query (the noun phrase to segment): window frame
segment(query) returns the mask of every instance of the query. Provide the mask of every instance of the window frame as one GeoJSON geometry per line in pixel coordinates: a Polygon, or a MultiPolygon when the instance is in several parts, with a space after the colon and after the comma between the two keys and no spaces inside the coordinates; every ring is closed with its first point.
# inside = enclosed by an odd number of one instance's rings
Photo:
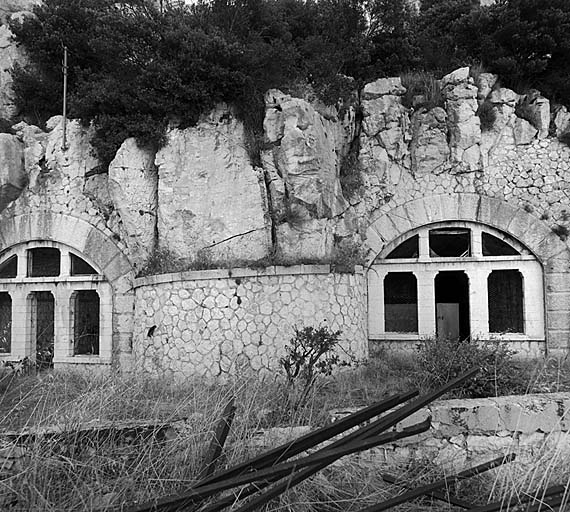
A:
{"type": "Polygon", "coordinates": [[[110,364],[112,359],[112,336],[113,306],[112,287],[95,263],[73,248],[56,242],[37,240],[16,245],[6,249],[0,253],[0,264],[13,256],[17,256],[18,270],[15,278],[0,278],[0,292],[8,292],[12,299],[12,336],[10,353],[0,353],[0,360],[18,360],[26,357],[35,358],[35,345],[30,328],[33,311],[29,303],[31,293],[44,291],[51,292],[55,301],[54,366],[61,364],[110,364]],[[71,303],[74,293],[83,290],[88,291],[93,290],[98,294],[100,302],[99,315],[99,354],[74,354],[73,337],[74,309],[71,303]],[[60,276],[28,277],[28,250],[38,248],[54,248],[60,251],[60,276]],[[82,260],[95,270],[98,274],[71,275],[71,255],[82,260]]]}

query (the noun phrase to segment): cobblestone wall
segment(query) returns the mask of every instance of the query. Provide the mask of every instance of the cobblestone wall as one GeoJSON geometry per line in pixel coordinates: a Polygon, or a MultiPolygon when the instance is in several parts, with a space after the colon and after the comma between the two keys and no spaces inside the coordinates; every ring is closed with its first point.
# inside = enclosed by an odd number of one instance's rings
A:
{"type": "Polygon", "coordinates": [[[256,372],[276,369],[284,347],[294,332],[294,327],[327,325],[333,330],[342,330],[342,349],[358,359],[367,357],[365,284],[362,269],[358,269],[354,274],[331,273],[329,265],[301,266],[290,267],[271,267],[263,271],[244,269],[197,271],[146,277],[136,280],[136,301],[133,349],[138,367],[151,374],[180,377],[198,375],[210,377],[252,371],[256,372]]]}

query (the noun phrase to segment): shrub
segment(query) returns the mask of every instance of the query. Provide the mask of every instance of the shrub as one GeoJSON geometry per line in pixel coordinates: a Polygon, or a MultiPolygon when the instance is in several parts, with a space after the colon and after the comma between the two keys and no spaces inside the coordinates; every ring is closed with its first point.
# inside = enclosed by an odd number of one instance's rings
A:
{"type": "Polygon", "coordinates": [[[424,340],[417,346],[418,366],[417,374],[418,384],[422,387],[426,386],[430,389],[436,389],[473,367],[480,367],[480,373],[454,391],[460,397],[475,398],[512,394],[520,390],[524,392],[526,388],[512,359],[515,352],[509,349],[506,342],[469,339],[462,340],[435,337],[424,340]]]}
{"type": "Polygon", "coordinates": [[[441,90],[440,83],[432,73],[420,71],[421,72],[409,72],[401,75],[402,85],[406,88],[406,92],[402,98],[402,104],[408,108],[425,108],[429,110],[435,107],[443,107],[445,103],[441,90]],[[419,101],[414,103],[414,98],[419,101]]]}
{"type": "Polygon", "coordinates": [[[289,390],[289,402],[294,412],[304,405],[310,392],[314,387],[319,377],[330,376],[335,369],[350,364],[341,359],[336,350],[339,346],[340,330],[332,331],[327,326],[315,327],[308,326],[302,328],[294,327],[294,335],[290,341],[290,345],[285,345],[285,356],[280,358],[279,363],[285,373],[289,390]]]}
{"type": "Polygon", "coordinates": [[[342,157],[339,176],[341,187],[343,194],[349,200],[356,197],[359,193],[364,184],[362,175],[363,171],[359,159],[359,148],[352,148],[343,158],[342,157]]]}

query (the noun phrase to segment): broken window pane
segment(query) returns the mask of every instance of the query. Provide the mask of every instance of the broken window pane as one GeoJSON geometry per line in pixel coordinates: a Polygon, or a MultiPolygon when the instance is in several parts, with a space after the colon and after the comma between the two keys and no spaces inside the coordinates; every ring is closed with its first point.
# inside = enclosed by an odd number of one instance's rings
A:
{"type": "Polygon", "coordinates": [[[0,292],[0,353],[11,353],[11,337],[12,315],[12,301],[10,295],[6,292],[0,292]]]}
{"type": "Polygon", "coordinates": [[[28,277],[54,277],[60,275],[60,251],[55,248],[34,248],[28,250],[28,277]]]}
{"type": "Polygon", "coordinates": [[[506,242],[488,233],[482,232],[482,250],[483,256],[501,256],[520,255],[520,253],[509,244],[506,242]]]}
{"type": "Polygon", "coordinates": [[[470,230],[465,228],[442,228],[429,230],[429,236],[430,256],[435,257],[469,257],[471,252],[470,247],[470,230]]]}
{"type": "Polygon", "coordinates": [[[417,285],[416,278],[413,273],[391,273],[387,274],[384,281],[385,332],[404,332],[413,333],[418,332],[417,291],[417,285]]]}
{"type": "Polygon", "coordinates": [[[489,323],[489,332],[494,333],[524,333],[523,305],[523,283],[522,276],[518,270],[496,270],[491,272],[488,278],[488,301],[489,323]]]}
{"type": "Polygon", "coordinates": [[[386,259],[416,258],[418,257],[419,251],[419,235],[414,235],[399,245],[387,255],[386,259]]]}
{"type": "Polygon", "coordinates": [[[97,292],[92,290],[83,290],[75,293],[74,299],[74,314],[73,318],[74,324],[74,355],[99,355],[99,315],[100,301],[97,292]]]}
{"type": "Polygon", "coordinates": [[[15,255],[3,262],[0,266],[0,278],[15,278],[17,275],[17,256],[15,255]]]}
{"type": "Polygon", "coordinates": [[[98,272],[89,264],[81,258],[73,254],[70,254],[71,260],[71,276],[82,275],[89,275],[98,274],[98,272]]]}

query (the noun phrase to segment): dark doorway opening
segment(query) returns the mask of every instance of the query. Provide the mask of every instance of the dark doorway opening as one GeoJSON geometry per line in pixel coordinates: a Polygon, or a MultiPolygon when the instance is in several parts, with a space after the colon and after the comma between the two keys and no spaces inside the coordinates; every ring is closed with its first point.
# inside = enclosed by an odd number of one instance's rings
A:
{"type": "Polygon", "coordinates": [[[470,335],[469,302],[469,284],[467,275],[462,271],[440,271],[435,279],[436,323],[437,337],[457,339],[467,339],[470,335]]]}
{"type": "Polygon", "coordinates": [[[52,293],[47,291],[38,291],[31,294],[32,315],[31,316],[31,329],[32,339],[35,344],[36,364],[38,370],[53,368],[54,346],[54,320],[55,302],[52,293]]]}

